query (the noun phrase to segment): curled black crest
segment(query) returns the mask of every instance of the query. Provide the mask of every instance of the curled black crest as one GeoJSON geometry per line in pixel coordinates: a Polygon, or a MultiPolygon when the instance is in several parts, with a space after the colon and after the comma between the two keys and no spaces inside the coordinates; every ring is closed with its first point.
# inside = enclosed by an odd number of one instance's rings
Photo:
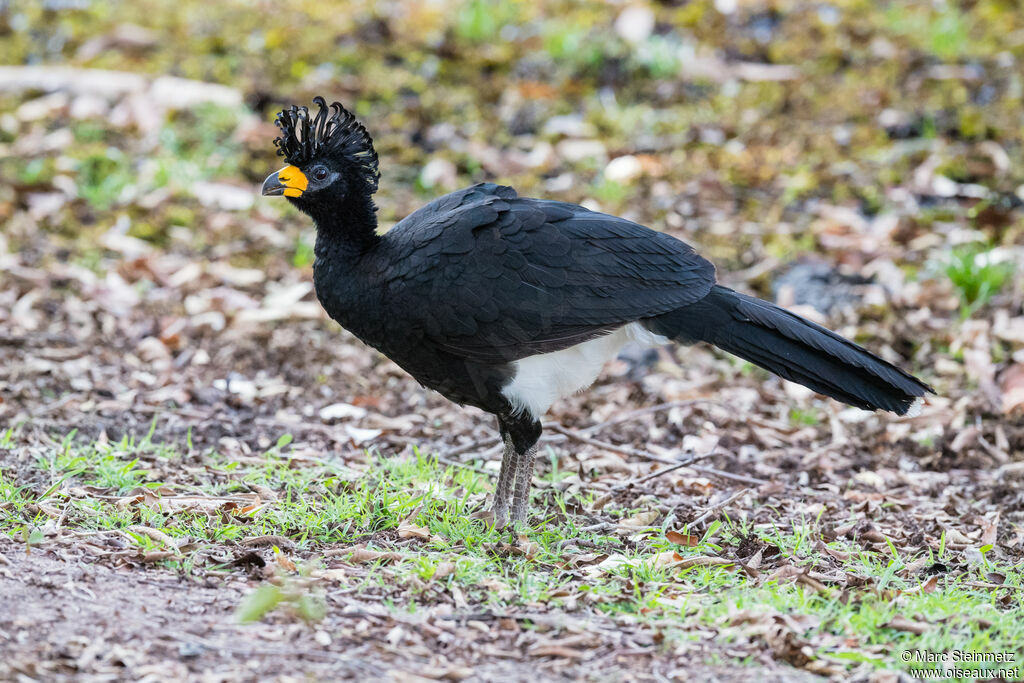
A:
{"type": "Polygon", "coordinates": [[[307,107],[294,105],[278,113],[275,122],[283,134],[274,140],[278,155],[283,156],[287,163],[301,167],[323,153],[342,157],[352,164],[359,175],[366,183],[371,193],[376,191],[379,179],[378,159],[370,136],[363,125],[356,120],[354,115],[336,101],[328,107],[325,100],[318,96],[313,101],[320,109],[312,118],[307,107]]]}

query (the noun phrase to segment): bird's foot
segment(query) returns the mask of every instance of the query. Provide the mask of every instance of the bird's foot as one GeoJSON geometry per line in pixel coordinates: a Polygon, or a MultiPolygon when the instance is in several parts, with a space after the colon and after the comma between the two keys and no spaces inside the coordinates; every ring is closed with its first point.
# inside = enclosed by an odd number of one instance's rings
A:
{"type": "Polygon", "coordinates": [[[527,503],[524,501],[516,501],[517,504],[513,505],[511,516],[511,522],[516,529],[524,529],[527,527],[528,507],[527,503]]]}
{"type": "Polygon", "coordinates": [[[495,529],[501,530],[507,527],[509,522],[509,512],[507,502],[501,506],[497,500],[494,505],[489,512],[495,529]]]}
{"type": "Polygon", "coordinates": [[[525,527],[529,510],[530,490],[536,449],[534,445],[523,454],[516,476],[512,499],[512,522],[518,526],[525,527]]]}
{"type": "Polygon", "coordinates": [[[477,518],[492,524],[494,529],[498,531],[508,531],[514,535],[524,532],[528,529],[527,521],[528,511],[528,506],[524,503],[518,505],[514,504],[510,505],[507,500],[496,499],[491,508],[484,512],[476,513],[477,518]]]}

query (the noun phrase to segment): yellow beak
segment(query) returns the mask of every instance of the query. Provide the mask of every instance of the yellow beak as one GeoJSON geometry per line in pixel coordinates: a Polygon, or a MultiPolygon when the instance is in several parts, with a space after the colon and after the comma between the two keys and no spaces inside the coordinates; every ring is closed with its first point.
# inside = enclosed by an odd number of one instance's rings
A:
{"type": "Polygon", "coordinates": [[[283,168],[267,177],[262,187],[262,196],[273,196],[300,197],[308,186],[308,179],[300,169],[292,165],[283,168]]]}

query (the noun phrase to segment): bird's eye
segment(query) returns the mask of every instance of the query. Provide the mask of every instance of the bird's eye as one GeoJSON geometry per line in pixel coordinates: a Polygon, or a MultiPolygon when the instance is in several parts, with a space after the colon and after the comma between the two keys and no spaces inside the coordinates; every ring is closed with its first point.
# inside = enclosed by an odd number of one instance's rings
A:
{"type": "Polygon", "coordinates": [[[312,175],[315,180],[321,181],[327,178],[328,174],[328,170],[324,167],[321,166],[314,169],[312,175]]]}

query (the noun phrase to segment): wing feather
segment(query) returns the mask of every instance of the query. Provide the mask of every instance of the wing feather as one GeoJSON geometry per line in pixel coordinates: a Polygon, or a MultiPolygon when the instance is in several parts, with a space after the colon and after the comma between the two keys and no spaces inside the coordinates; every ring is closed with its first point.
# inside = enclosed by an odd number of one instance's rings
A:
{"type": "Polygon", "coordinates": [[[704,298],[715,281],[713,266],[682,241],[629,221],[561,202],[519,198],[511,188],[485,183],[434,200],[396,225],[386,236],[393,255],[382,278],[389,298],[411,314],[409,319],[397,323],[422,330],[422,342],[475,362],[506,362],[571,346],[633,321],[664,313],[704,298]]]}

